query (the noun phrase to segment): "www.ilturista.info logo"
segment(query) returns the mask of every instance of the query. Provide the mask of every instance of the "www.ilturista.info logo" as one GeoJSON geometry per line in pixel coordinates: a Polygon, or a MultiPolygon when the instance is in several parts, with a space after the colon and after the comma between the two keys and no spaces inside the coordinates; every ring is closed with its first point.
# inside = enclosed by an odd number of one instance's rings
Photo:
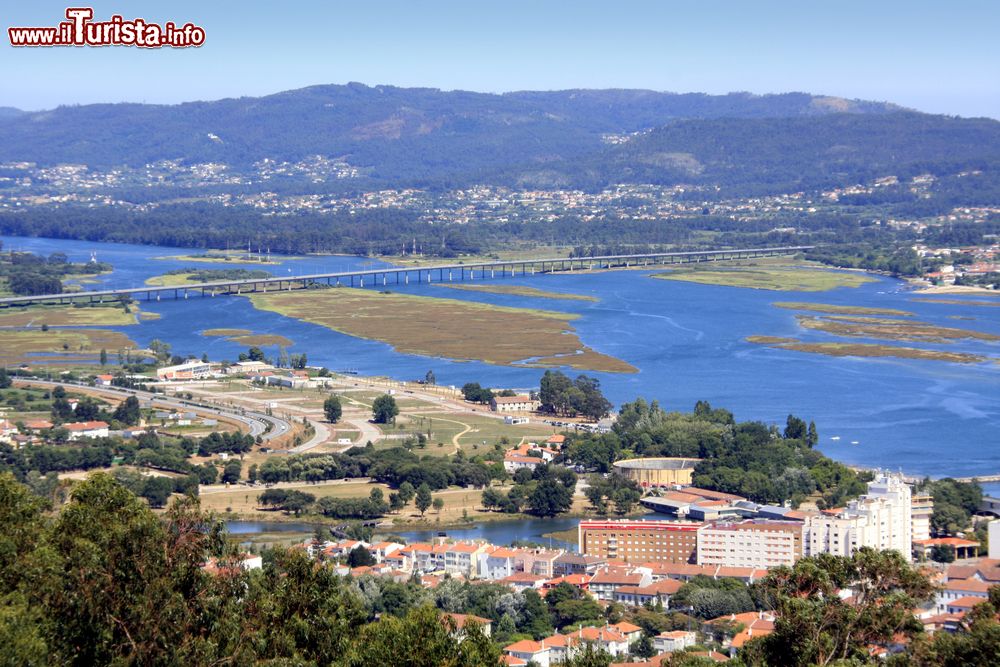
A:
{"type": "Polygon", "coordinates": [[[94,46],[131,46],[147,48],[171,47],[175,48],[198,47],[204,43],[206,35],[204,29],[191,23],[180,26],[171,21],[161,25],[138,18],[126,21],[121,15],[113,15],[109,21],[92,21],[94,14],[92,7],[74,7],[65,9],[66,20],[53,27],[9,27],[8,32],[10,44],[15,47],[94,46]]]}

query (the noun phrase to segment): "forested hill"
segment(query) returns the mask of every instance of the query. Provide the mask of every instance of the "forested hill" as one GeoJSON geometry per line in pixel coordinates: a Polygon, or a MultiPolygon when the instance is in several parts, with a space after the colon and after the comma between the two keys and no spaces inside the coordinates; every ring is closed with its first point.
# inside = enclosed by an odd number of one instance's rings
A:
{"type": "Polygon", "coordinates": [[[44,112],[0,113],[0,162],[22,161],[48,165],[68,163],[104,168],[177,159],[189,163],[217,162],[239,172],[264,159],[294,161],[316,155],[347,160],[365,176],[357,185],[444,187],[483,183],[530,187],[597,187],[616,182],[709,182],[775,192],[802,178],[822,184],[884,172],[889,165],[947,171],[995,161],[1000,141],[1000,123],[991,120],[946,118],[907,111],[893,105],[795,93],[759,96],[743,93],[716,96],[631,90],[577,90],[496,94],[351,84],[316,86],[268,96],[171,105],[107,104],[62,107],[44,112]]]}

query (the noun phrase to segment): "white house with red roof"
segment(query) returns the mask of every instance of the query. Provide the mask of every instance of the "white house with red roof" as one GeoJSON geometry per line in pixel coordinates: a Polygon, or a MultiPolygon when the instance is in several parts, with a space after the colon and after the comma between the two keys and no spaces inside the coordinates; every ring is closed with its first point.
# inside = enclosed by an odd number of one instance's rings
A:
{"type": "Polygon", "coordinates": [[[109,424],[103,421],[88,421],[86,422],[77,422],[65,424],[61,427],[69,431],[69,440],[77,440],[81,438],[90,437],[109,437],[109,424]]]}

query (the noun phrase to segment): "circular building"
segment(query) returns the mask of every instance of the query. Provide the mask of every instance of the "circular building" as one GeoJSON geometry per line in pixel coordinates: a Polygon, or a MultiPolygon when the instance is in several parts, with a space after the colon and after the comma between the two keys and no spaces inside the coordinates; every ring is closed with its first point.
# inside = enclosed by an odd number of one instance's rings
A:
{"type": "Polygon", "coordinates": [[[700,460],[696,458],[672,458],[637,458],[618,461],[613,464],[616,471],[635,481],[644,488],[662,486],[691,486],[693,470],[700,460]]]}

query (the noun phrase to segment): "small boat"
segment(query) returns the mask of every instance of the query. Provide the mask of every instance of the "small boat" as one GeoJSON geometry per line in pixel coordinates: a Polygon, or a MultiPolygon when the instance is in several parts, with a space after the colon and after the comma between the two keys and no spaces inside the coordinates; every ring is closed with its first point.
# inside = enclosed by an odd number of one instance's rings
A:
{"type": "Polygon", "coordinates": [[[833,441],[838,441],[841,439],[840,436],[834,436],[830,438],[833,441]]]}
{"type": "Polygon", "coordinates": [[[853,442],[852,440],[850,444],[854,445],[858,445],[859,443],[859,441],[854,440],[853,442]]]}

